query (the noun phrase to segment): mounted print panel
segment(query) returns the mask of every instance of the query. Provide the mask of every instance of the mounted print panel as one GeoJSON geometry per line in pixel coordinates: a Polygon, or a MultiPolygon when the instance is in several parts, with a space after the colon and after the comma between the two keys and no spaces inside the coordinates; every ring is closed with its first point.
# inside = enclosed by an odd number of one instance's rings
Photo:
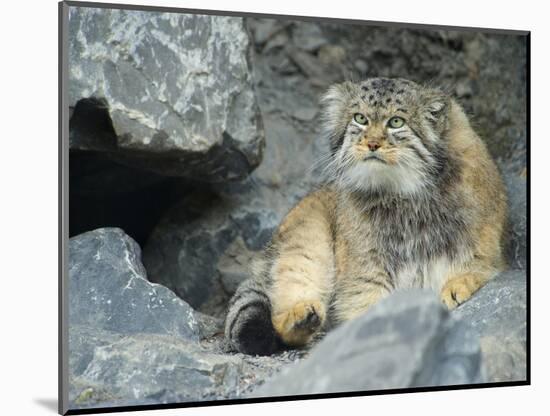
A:
{"type": "Polygon", "coordinates": [[[62,79],[61,120],[63,246],[60,278],[61,350],[60,414],[284,400],[529,384],[528,285],[528,132],[529,32],[340,20],[71,2],[61,2],[60,11],[62,79]]]}

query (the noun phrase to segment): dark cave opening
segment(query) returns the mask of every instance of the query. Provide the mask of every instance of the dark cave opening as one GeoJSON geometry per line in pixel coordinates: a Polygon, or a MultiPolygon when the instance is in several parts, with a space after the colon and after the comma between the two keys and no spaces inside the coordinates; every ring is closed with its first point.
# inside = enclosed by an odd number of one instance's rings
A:
{"type": "Polygon", "coordinates": [[[69,237],[103,227],[120,227],[143,248],[150,234],[164,212],[186,192],[188,185],[180,178],[165,177],[124,166],[108,159],[104,155],[97,153],[92,154],[76,152],[71,152],[69,174],[69,237]]]}

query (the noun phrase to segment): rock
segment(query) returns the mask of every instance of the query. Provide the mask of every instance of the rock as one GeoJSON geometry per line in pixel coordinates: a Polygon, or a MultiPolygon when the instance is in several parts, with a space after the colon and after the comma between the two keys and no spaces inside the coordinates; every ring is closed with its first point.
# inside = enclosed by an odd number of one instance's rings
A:
{"type": "Polygon", "coordinates": [[[249,26],[254,35],[254,40],[257,45],[262,45],[264,44],[275,35],[277,34],[287,26],[287,23],[283,21],[275,19],[255,19],[251,21],[249,26]]]}
{"type": "Polygon", "coordinates": [[[70,125],[70,151],[98,151],[119,162],[163,175],[199,178],[203,181],[221,181],[246,177],[261,161],[264,144],[262,123],[253,88],[250,64],[251,43],[242,18],[230,17],[69,7],[69,104],[73,109],[70,125]]]}
{"type": "Polygon", "coordinates": [[[363,74],[367,72],[368,70],[368,63],[366,62],[362,59],[357,59],[356,61],[355,59],[354,65],[355,69],[361,74],[363,74]]]}
{"type": "Polygon", "coordinates": [[[298,359],[299,354],[284,353],[269,357],[255,357],[238,354],[224,354],[219,341],[202,345],[178,337],[155,334],[141,334],[123,335],[84,326],[71,326],[69,342],[71,346],[69,399],[73,408],[106,407],[230,399],[239,398],[261,384],[283,366],[298,359]]]}
{"type": "MultiPolygon", "coordinates": [[[[212,354],[202,351],[198,345],[191,344],[174,337],[160,335],[138,334],[94,347],[93,356],[85,370],[75,381],[80,388],[75,391],[74,403],[84,405],[96,398],[87,390],[99,386],[99,392],[108,391],[112,401],[121,400],[132,400],[133,404],[172,403],[212,399],[220,399],[228,397],[231,391],[236,391],[239,381],[241,360],[236,357],[212,354]]],[[[104,400],[103,393],[99,399],[104,400]]]]}
{"type": "Polygon", "coordinates": [[[218,261],[218,269],[223,287],[226,292],[232,294],[237,290],[237,288],[242,281],[249,277],[247,271],[254,257],[254,252],[248,249],[243,239],[239,235],[225,251],[218,261]]]}
{"type": "Polygon", "coordinates": [[[305,108],[301,108],[297,109],[298,110],[294,112],[293,117],[299,120],[304,121],[312,120],[317,114],[318,110],[314,108],[310,108],[306,107],[305,108]]]}
{"type": "Polygon", "coordinates": [[[507,186],[509,211],[508,220],[508,234],[507,257],[511,268],[516,269],[525,269],[527,261],[527,211],[526,188],[526,178],[516,174],[506,174],[505,179],[507,186]]]}
{"type": "Polygon", "coordinates": [[[516,270],[501,273],[482,288],[470,299],[452,313],[464,322],[480,336],[483,359],[487,372],[487,381],[491,382],[512,381],[526,380],[526,279],[525,272],[516,270]]]}
{"type": "Polygon", "coordinates": [[[216,337],[223,334],[223,326],[224,322],[223,319],[215,317],[195,311],[195,315],[197,319],[199,326],[199,331],[201,340],[211,340],[216,337]]]}
{"type": "Polygon", "coordinates": [[[241,281],[248,276],[248,262],[253,250],[257,251],[268,241],[278,220],[273,211],[264,203],[256,205],[248,202],[249,192],[243,199],[238,195],[226,195],[203,191],[199,191],[189,195],[167,212],[162,220],[154,229],[144,250],[144,263],[147,268],[150,280],[168,287],[195,308],[207,313],[220,316],[225,312],[225,303],[241,281]]]}
{"type": "Polygon", "coordinates": [[[285,46],[289,41],[289,37],[287,33],[285,32],[279,32],[271,38],[269,40],[265,45],[263,49],[264,51],[268,51],[272,49],[281,48],[285,46]]]}
{"type": "Polygon", "coordinates": [[[74,378],[80,376],[86,369],[93,358],[95,348],[112,344],[124,338],[125,335],[110,331],[107,331],[89,326],[83,325],[71,324],[69,327],[69,374],[70,380],[74,380],[74,378]]]}
{"type": "Polygon", "coordinates": [[[327,76],[324,71],[317,57],[297,48],[289,47],[288,50],[288,56],[293,62],[301,71],[306,77],[313,79],[321,79],[327,76]]]}
{"type": "Polygon", "coordinates": [[[346,55],[346,51],[342,46],[336,45],[325,45],[321,47],[318,53],[319,59],[322,64],[328,66],[335,66],[342,65],[345,59],[346,55]]]}
{"type": "Polygon", "coordinates": [[[295,23],[292,28],[292,38],[294,45],[298,48],[308,52],[314,52],[327,43],[322,30],[316,22],[309,22],[301,21],[295,23]]]}
{"type": "Polygon", "coordinates": [[[119,228],[103,228],[71,238],[69,244],[69,326],[85,325],[98,330],[111,331],[120,334],[145,333],[168,334],[191,340],[198,340],[198,324],[190,306],[165,287],[149,282],[144,268],[140,261],[141,251],[138,245],[119,228]]]}
{"type": "Polygon", "coordinates": [[[479,341],[474,332],[463,323],[451,317],[433,293],[416,290],[397,292],[382,301],[357,319],[347,322],[328,334],[321,342],[312,349],[310,356],[303,361],[283,369],[281,373],[253,392],[252,397],[332,393],[415,387],[467,384],[483,382],[479,341]]]}
{"type": "Polygon", "coordinates": [[[278,73],[284,76],[292,75],[298,73],[299,69],[285,53],[281,53],[281,59],[271,64],[272,69],[278,73]]]}

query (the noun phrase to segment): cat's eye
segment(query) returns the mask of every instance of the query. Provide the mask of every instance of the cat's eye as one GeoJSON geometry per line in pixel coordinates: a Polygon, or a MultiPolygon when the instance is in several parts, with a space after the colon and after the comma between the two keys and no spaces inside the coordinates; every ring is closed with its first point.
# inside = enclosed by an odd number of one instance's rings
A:
{"type": "Polygon", "coordinates": [[[405,123],[405,121],[403,118],[395,116],[390,119],[387,124],[389,128],[398,128],[402,127],[405,123]]]}
{"type": "Polygon", "coordinates": [[[355,122],[361,125],[366,125],[368,122],[367,117],[364,115],[360,113],[356,113],[353,118],[355,122]]]}

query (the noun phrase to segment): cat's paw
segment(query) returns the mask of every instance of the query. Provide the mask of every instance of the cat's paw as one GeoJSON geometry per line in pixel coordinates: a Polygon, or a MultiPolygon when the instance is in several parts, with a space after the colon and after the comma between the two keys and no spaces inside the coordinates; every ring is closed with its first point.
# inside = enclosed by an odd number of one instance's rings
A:
{"type": "Polygon", "coordinates": [[[325,319],[325,307],[318,301],[306,301],[297,303],[290,309],[277,314],[272,317],[273,326],[284,343],[290,346],[302,346],[308,343],[317,330],[321,327],[325,319]]]}
{"type": "Polygon", "coordinates": [[[449,279],[444,286],[441,292],[441,299],[446,306],[451,310],[462,304],[470,298],[483,284],[477,276],[467,274],[449,279]]]}

